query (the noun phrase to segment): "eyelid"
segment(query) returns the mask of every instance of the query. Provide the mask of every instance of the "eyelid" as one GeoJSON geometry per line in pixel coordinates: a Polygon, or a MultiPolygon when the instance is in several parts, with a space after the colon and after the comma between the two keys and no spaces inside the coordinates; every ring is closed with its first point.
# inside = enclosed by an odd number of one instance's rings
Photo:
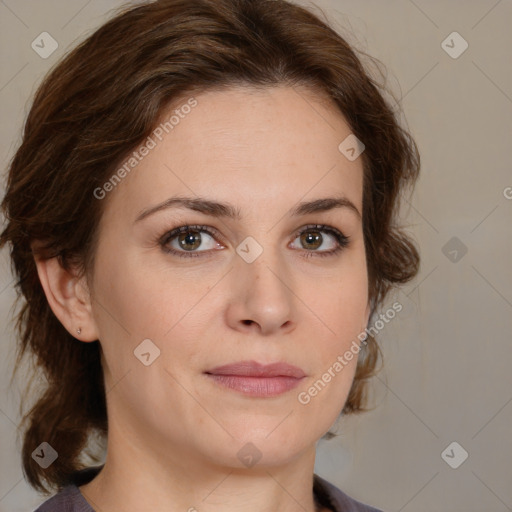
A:
{"type": "Polygon", "coordinates": [[[214,237],[218,237],[220,239],[224,238],[217,229],[211,226],[206,225],[184,224],[166,231],[159,239],[159,243],[165,244],[180,233],[192,231],[202,231],[207,232],[210,236],[214,237]]]}
{"type": "Polygon", "coordinates": [[[297,230],[293,235],[294,239],[305,231],[311,230],[315,229],[319,231],[323,231],[329,233],[333,235],[337,235],[341,238],[348,239],[350,238],[343,233],[343,232],[333,226],[322,224],[308,224],[303,226],[297,230]]]}

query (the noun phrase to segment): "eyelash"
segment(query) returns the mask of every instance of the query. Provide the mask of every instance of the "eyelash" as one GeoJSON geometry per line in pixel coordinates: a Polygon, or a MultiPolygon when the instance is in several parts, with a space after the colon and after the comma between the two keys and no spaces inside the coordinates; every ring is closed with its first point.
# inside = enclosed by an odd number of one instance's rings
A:
{"type": "MultiPolygon", "coordinates": [[[[167,245],[173,238],[182,233],[186,233],[191,231],[206,232],[214,238],[218,232],[209,226],[201,225],[184,225],[167,232],[160,238],[158,243],[161,245],[163,251],[184,258],[199,257],[203,253],[209,251],[177,251],[173,249],[169,249],[167,245]]],[[[350,237],[345,235],[340,231],[335,228],[329,226],[317,224],[313,224],[305,226],[300,230],[294,234],[294,240],[303,233],[307,231],[311,231],[315,230],[325,232],[333,236],[338,243],[337,247],[329,251],[309,251],[305,249],[306,253],[303,257],[308,258],[314,256],[322,257],[333,256],[337,254],[349,245],[350,237]]]]}

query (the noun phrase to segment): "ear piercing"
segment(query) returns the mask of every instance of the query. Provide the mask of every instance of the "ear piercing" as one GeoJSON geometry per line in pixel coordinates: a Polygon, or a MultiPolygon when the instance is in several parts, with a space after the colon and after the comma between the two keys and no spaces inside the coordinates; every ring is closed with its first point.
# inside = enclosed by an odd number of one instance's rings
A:
{"type": "Polygon", "coordinates": [[[78,334],[81,334],[81,328],[78,328],[77,331],[78,334]]]}

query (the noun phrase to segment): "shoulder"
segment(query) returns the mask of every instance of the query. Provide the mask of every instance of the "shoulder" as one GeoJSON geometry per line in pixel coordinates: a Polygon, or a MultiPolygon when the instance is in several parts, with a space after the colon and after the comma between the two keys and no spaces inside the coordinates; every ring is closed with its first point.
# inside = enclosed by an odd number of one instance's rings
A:
{"type": "Polygon", "coordinates": [[[74,472],[70,477],[70,483],[66,486],[58,493],[41,504],[34,512],[95,512],[84,497],[80,491],[79,486],[89,483],[102,469],[103,465],[85,468],[74,472]]]}
{"type": "Polygon", "coordinates": [[[315,474],[314,477],[314,486],[319,495],[323,495],[323,502],[332,507],[335,512],[384,512],[380,510],[360,502],[352,498],[331,483],[315,474]]]}
{"type": "Polygon", "coordinates": [[[41,504],[34,512],[94,512],[94,511],[82,495],[78,487],[73,484],[64,488],[58,493],[41,504]]]}

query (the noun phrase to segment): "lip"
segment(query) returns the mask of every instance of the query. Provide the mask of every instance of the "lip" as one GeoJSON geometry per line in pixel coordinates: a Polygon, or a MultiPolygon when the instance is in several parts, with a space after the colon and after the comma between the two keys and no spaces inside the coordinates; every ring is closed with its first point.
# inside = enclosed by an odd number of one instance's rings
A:
{"type": "Polygon", "coordinates": [[[270,364],[262,364],[255,361],[242,361],[217,367],[207,371],[204,373],[215,375],[245,376],[248,377],[280,377],[278,376],[293,377],[299,379],[306,376],[305,374],[300,368],[283,362],[279,362],[270,364]]]}
{"type": "Polygon", "coordinates": [[[205,372],[207,376],[223,386],[246,395],[257,397],[270,397],[279,395],[295,388],[306,375],[300,368],[283,362],[268,364],[262,364],[255,361],[242,361],[213,368],[205,372]]]}

